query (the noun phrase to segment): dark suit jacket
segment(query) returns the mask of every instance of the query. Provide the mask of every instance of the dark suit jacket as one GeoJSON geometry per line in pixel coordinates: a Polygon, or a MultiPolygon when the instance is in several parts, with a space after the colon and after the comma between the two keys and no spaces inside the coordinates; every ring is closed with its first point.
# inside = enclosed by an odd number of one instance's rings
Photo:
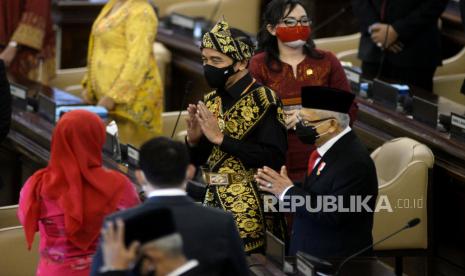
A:
{"type": "MultiPolygon", "coordinates": [[[[186,196],[165,196],[149,198],[142,205],[109,216],[106,220],[114,220],[118,218],[126,219],[142,211],[153,210],[161,208],[169,208],[173,214],[177,229],[183,238],[184,252],[188,259],[195,259],[199,261],[199,267],[200,275],[248,275],[248,269],[245,258],[244,249],[232,216],[218,209],[208,208],[195,203],[192,199],[186,196]]],[[[98,271],[103,265],[101,247],[100,245],[93,261],[91,275],[99,275],[98,271]]]]}
{"type": "MultiPolygon", "coordinates": [[[[292,187],[285,196],[310,196],[312,207],[316,207],[316,196],[327,195],[342,196],[345,207],[349,205],[349,196],[354,195],[367,196],[371,195],[372,197],[368,204],[373,211],[374,209],[378,188],[376,170],[367,150],[355,134],[351,131],[340,138],[326,153],[315,167],[310,176],[306,177],[303,187],[292,187]],[[325,165],[317,176],[318,169],[324,161],[325,165]]],[[[373,213],[365,212],[358,213],[354,212],[308,212],[305,206],[296,210],[290,244],[290,254],[294,255],[297,251],[302,251],[321,258],[348,256],[360,249],[371,244],[372,240],[373,213]]]]}
{"type": "Polygon", "coordinates": [[[10,88],[6,73],[4,62],[0,59],[0,142],[4,140],[7,135],[9,131],[11,118],[11,99],[10,88]]]}
{"type": "Polygon", "coordinates": [[[399,35],[399,40],[404,44],[404,48],[400,53],[396,54],[386,51],[386,61],[396,66],[405,67],[435,67],[441,64],[442,60],[441,56],[440,37],[440,33],[438,29],[438,19],[442,13],[448,1],[442,0],[352,0],[353,12],[358,19],[360,24],[360,30],[362,35],[359,48],[359,57],[362,61],[374,63],[379,63],[381,58],[381,50],[372,42],[371,37],[368,31],[369,26],[378,22],[391,24],[399,35]],[[381,15],[382,11],[383,2],[387,3],[384,14],[384,20],[381,15]]]}

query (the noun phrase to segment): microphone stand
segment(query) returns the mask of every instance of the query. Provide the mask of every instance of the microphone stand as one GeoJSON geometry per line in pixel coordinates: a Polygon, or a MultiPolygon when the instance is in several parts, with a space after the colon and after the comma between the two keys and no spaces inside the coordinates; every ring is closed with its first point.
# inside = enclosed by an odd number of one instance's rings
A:
{"type": "Polygon", "coordinates": [[[325,27],[334,21],[347,12],[351,8],[351,4],[349,4],[339,10],[334,14],[319,24],[314,28],[313,29],[312,33],[316,33],[316,32],[324,27],[325,27]]]}
{"type": "Polygon", "coordinates": [[[409,228],[413,228],[414,227],[420,223],[420,219],[419,218],[415,218],[415,219],[410,220],[405,226],[391,234],[380,240],[358,251],[352,255],[348,257],[339,265],[337,270],[334,276],[338,276],[339,275],[342,268],[348,261],[359,255],[367,250],[384,241],[401,232],[409,228]]]}
{"type": "Polygon", "coordinates": [[[193,81],[188,81],[185,86],[185,91],[182,97],[182,100],[180,110],[174,127],[171,135],[171,139],[173,139],[179,122],[183,109],[185,104],[186,98],[190,90],[190,89],[192,82],[193,81]]]}

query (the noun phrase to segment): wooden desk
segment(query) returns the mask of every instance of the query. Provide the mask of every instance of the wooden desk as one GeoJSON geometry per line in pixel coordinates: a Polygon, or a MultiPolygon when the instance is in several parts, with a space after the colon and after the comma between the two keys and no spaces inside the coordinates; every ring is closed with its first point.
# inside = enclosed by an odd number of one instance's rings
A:
{"type": "MultiPolygon", "coordinates": [[[[376,258],[356,258],[346,263],[341,271],[340,275],[343,276],[394,276],[395,274],[392,268],[391,268],[376,258]]],[[[282,276],[286,274],[279,269],[275,263],[271,261],[261,254],[254,254],[247,257],[250,273],[255,276],[266,276],[264,275],[282,276]]],[[[334,266],[336,269],[341,260],[329,260],[334,266]]]]}
{"type": "MultiPolygon", "coordinates": [[[[11,128],[6,140],[1,146],[1,150],[2,159],[11,160],[7,162],[1,162],[1,166],[2,176],[4,176],[11,187],[0,187],[3,193],[0,197],[1,204],[15,204],[18,199],[19,191],[26,179],[37,170],[46,166],[50,157],[50,148],[52,135],[54,124],[48,121],[35,112],[25,111],[13,108],[11,128]]],[[[120,143],[125,144],[130,144],[138,148],[143,143],[153,137],[152,133],[147,131],[142,127],[124,118],[110,116],[107,121],[114,120],[118,123],[120,143]]],[[[28,88],[28,95],[33,98],[40,93],[52,95],[56,90],[47,86],[44,86],[35,82],[9,76],[10,80],[14,79],[15,83],[22,85],[28,88]]],[[[135,182],[136,180],[132,171],[127,166],[117,163],[108,155],[104,153],[103,158],[104,166],[113,169],[117,170],[127,175],[135,182]]]]}
{"type": "Polygon", "coordinates": [[[251,275],[256,276],[263,276],[267,275],[278,276],[282,276],[287,275],[277,267],[274,263],[267,259],[265,255],[259,254],[251,254],[253,255],[247,257],[248,264],[251,275]]]}

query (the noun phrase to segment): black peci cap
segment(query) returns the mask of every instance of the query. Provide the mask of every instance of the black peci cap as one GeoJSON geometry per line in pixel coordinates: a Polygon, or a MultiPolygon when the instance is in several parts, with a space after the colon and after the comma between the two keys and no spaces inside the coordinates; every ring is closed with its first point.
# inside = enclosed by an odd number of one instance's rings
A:
{"type": "Polygon", "coordinates": [[[333,88],[328,87],[316,86],[307,86],[301,88],[302,107],[305,108],[325,110],[343,113],[348,113],[353,103],[355,96],[354,94],[349,92],[333,88]]]}
{"type": "Polygon", "coordinates": [[[172,213],[169,209],[161,208],[162,209],[148,210],[138,213],[127,218],[123,218],[125,225],[125,244],[128,246],[133,241],[138,241],[142,244],[176,233],[176,227],[172,213]]]}

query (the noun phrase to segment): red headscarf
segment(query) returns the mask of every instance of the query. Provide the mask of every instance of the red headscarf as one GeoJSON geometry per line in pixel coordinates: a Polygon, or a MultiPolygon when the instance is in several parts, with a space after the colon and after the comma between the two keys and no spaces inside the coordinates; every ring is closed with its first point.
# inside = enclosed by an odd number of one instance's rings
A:
{"type": "Polygon", "coordinates": [[[40,198],[56,200],[59,206],[63,210],[66,235],[71,242],[78,247],[85,250],[98,238],[104,217],[110,213],[115,211],[123,192],[126,179],[123,175],[115,171],[108,170],[102,167],[102,150],[106,135],[104,125],[101,119],[96,115],[87,111],[77,110],[65,114],[58,122],[53,134],[51,146],[51,155],[48,167],[38,171],[29,179],[31,187],[30,192],[23,194],[22,204],[24,208],[24,229],[29,248],[33,242],[34,234],[38,229],[38,222],[40,218],[40,198]]]}

